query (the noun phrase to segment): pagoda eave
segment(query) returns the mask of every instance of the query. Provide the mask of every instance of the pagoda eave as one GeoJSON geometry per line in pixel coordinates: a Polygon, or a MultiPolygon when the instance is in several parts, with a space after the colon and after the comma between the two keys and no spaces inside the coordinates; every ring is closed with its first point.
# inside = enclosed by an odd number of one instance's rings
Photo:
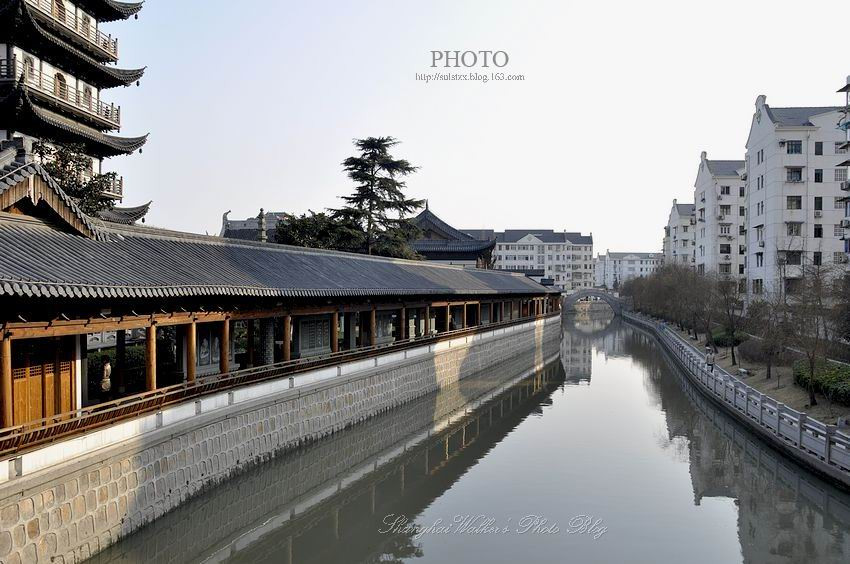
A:
{"type": "Polygon", "coordinates": [[[107,22],[127,19],[138,14],[143,6],[143,2],[123,2],[115,0],[76,0],[76,3],[94,15],[97,20],[101,22],[107,22]]]}

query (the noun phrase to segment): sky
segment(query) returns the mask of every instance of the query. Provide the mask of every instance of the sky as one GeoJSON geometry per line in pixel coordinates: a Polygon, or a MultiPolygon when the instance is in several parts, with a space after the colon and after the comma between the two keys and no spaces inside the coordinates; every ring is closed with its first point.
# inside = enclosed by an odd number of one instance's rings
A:
{"type": "Polygon", "coordinates": [[[658,251],[673,198],[691,202],[701,150],[711,159],[742,159],[756,96],[764,93],[771,106],[817,106],[843,103],[838,90],[850,72],[846,32],[837,18],[846,10],[846,1],[785,2],[645,2],[497,1],[492,0],[315,2],[195,0],[147,0],[138,20],[106,24],[103,29],[118,36],[122,68],[148,67],[140,85],[106,92],[105,97],[122,105],[122,135],[151,134],[143,153],[112,159],[104,166],[125,176],[125,206],[153,201],[147,224],[217,235],[224,211],[234,220],[256,215],[260,209],[298,213],[337,206],[352,187],[340,163],[353,153],[353,138],[390,135],[402,141],[394,153],[421,168],[408,179],[408,195],[429,200],[431,210],[456,228],[533,229],[547,228],[594,234],[594,251],[658,251]],[[431,68],[432,51],[506,51],[509,63],[503,68],[431,68]],[[421,81],[415,75],[434,71],[522,74],[522,81],[421,81]]]}

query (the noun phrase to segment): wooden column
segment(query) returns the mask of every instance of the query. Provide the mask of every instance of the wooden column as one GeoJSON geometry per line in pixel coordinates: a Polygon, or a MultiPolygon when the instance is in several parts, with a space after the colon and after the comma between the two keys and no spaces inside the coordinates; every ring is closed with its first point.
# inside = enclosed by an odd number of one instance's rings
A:
{"type": "Polygon", "coordinates": [[[249,368],[254,366],[255,350],[254,346],[255,332],[255,320],[251,319],[246,321],[247,334],[246,336],[247,344],[246,348],[247,364],[249,368]]]}
{"type": "Polygon", "coordinates": [[[194,321],[186,326],[186,377],[188,382],[193,382],[196,378],[196,369],[197,361],[196,346],[197,342],[196,331],[197,326],[194,321]]]}
{"type": "Polygon", "coordinates": [[[288,314],[283,317],[283,327],[282,350],[282,357],[283,361],[287,361],[291,360],[291,324],[292,322],[291,315],[288,314]]]}
{"type": "Polygon", "coordinates": [[[490,324],[495,323],[494,314],[495,316],[495,304],[492,302],[490,302],[488,308],[489,306],[489,313],[488,311],[489,318],[489,322],[490,324]]]}
{"type": "Polygon", "coordinates": [[[406,309],[403,305],[400,310],[400,339],[404,341],[407,337],[407,326],[406,309]]]}
{"type": "Polygon", "coordinates": [[[331,340],[331,350],[334,354],[339,351],[339,316],[338,312],[333,312],[331,315],[330,338],[331,340]]]}
{"type": "Polygon", "coordinates": [[[451,317],[451,306],[447,304],[446,309],[445,330],[447,333],[450,329],[451,317]]]}
{"type": "Polygon", "coordinates": [[[230,349],[230,322],[229,318],[227,318],[221,322],[220,347],[220,373],[224,374],[230,371],[229,357],[230,349]]]}
{"type": "Polygon", "coordinates": [[[480,301],[477,305],[476,314],[476,325],[480,325],[482,324],[481,315],[481,305],[480,301]]]}
{"type": "Polygon", "coordinates": [[[376,309],[373,305],[373,307],[370,311],[369,324],[369,340],[370,346],[374,347],[377,343],[376,326],[376,309]]]}
{"type": "Polygon", "coordinates": [[[425,308],[424,331],[426,336],[430,335],[431,331],[430,322],[430,306],[426,306],[425,308]]]}
{"type": "Polygon", "coordinates": [[[146,391],[152,391],[156,389],[156,325],[152,325],[146,328],[146,355],[145,359],[146,375],[146,391]]]}
{"type": "Polygon", "coordinates": [[[0,400],[2,403],[2,428],[13,427],[13,391],[12,374],[11,341],[10,337],[4,331],[0,344],[0,400]]]}
{"type": "Polygon", "coordinates": [[[464,329],[467,327],[467,306],[466,302],[464,302],[462,312],[462,321],[461,328],[464,329]]]}

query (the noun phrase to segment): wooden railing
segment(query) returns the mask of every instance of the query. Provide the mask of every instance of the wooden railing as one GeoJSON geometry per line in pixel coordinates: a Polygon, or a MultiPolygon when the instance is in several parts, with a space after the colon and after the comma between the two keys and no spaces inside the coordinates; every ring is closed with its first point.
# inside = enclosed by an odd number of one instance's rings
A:
{"type": "Polygon", "coordinates": [[[837,474],[846,485],[850,485],[850,436],[837,430],[836,426],[824,424],[802,412],[795,410],[751,387],[718,366],[710,371],[702,354],[663,323],[623,311],[623,316],[629,321],[652,331],[685,370],[691,380],[697,383],[704,392],[712,395],[729,410],[736,413],[752,426],[777,438],[786,448],[796,451],[816,469],[826,470],[829,475],[837,474]]]}
{"type": "Polygon", "coordinates": [[[158,411],[169,406],[212,393],[236,388],[245,385],[300,374],[311,370],[374,357],[392,352],[429,345],[438,342],[558,316],[561,312],[553,312],[544,315],[522,318],[398,341],[389,344],[365,347],[319,356],[299,359],[198,378],[193,382],[186,382],[142,393],[33,421],[0,430],[0,456],[4,456],[145,414],[158,411]]]}
{"type": "Polygon", "coordinates": [[[52,98],[61,103],[99,118],[116,128],[120,127],[120,107],[113,104],[108,104],[94,97],[92,91],[81,91],[71,86],[67,82],[48,75],[21,60],[14,57],[12,59],[0,60],[0,79],[11,80],[21,80],[29,87],[52,98]]]}
{"type": "Polygon", "coordinates": [[[118,39],[104,33],[97,29],[94,19],[89,18],[78,18],[75,13],[53,0],[27,0],[27,3],[88,42],[114,59],[118,59],[118,39]]]}

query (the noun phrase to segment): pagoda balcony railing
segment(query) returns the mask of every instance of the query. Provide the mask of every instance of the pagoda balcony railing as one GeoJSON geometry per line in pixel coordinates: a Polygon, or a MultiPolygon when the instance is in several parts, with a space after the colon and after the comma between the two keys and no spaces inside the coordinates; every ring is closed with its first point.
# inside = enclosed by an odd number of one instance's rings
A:
{"type": "Polygon", "coordinates": [[[26,0],[28,4],[34,7],[41,13],[58,23],[100,50],[113,60],[118,60],[118,39],[100,31],[89,17],[78,18],[76,14],[65,8],[62,3],[51,0],[26,0]]]}
{"type": "Polygon", "coordinates": [[[46,74],[39,70],[25,64],[14,57],[10,60],[0,60],[0,79],[11,80],[22,80],[30,88],[76,111],[96,117],[110,127],[120,128],[120,107],[113,104],[108,104],[94,97],[90,90],[81,91],[68,85],[65,81],[46,74]]]}
{"type": "Polygon", "coordinates": [[[106,198],[122,200],[123,198],[123,177],[117,176],[113,176],[110,181],[108,185],[101,194],[106,198]]]}

